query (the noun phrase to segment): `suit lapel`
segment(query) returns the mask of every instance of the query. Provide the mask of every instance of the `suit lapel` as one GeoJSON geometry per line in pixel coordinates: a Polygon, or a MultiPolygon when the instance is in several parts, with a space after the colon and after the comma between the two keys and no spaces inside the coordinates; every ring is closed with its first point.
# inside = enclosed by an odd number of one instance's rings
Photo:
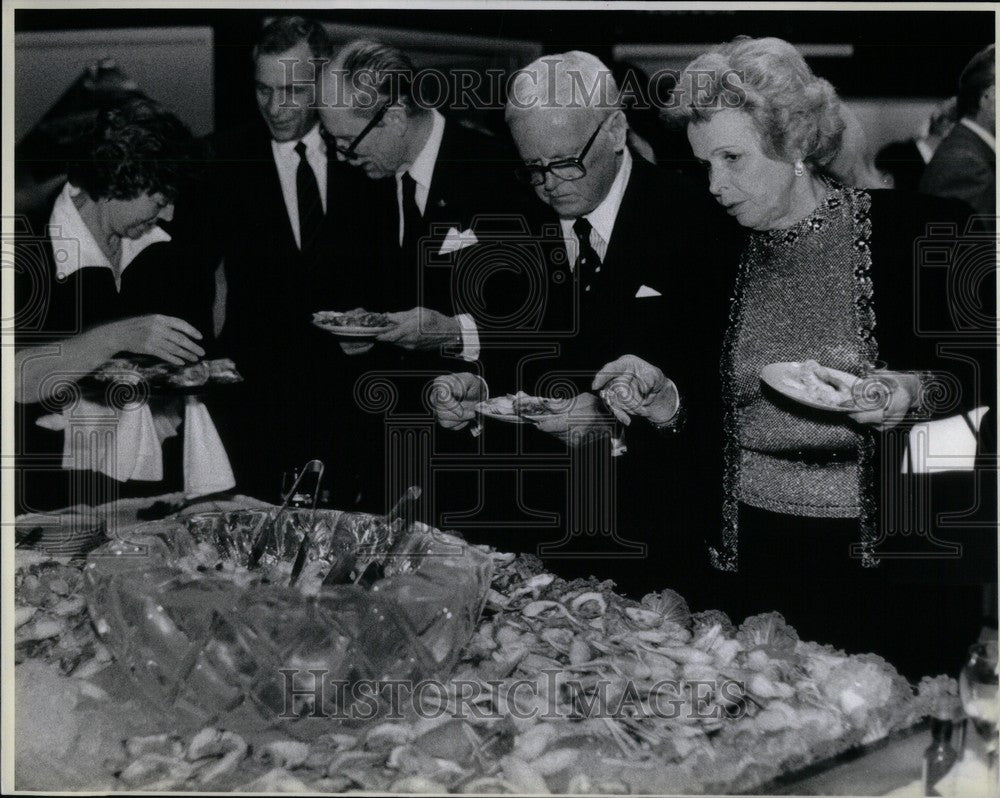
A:
{"type": "Polygon", "coordinates": [[[424,213],[425,230],[429,234],[433,225],[442,223],[457,224],[461,222],[454,214],[459,210],[456,203],[455,190],[462,178],[462,169],[457,161],[462,155],[455,122],[446,120],[441,142],[435,163],[424,213]]]}
{"type": "Polygon", "coordinates": [[[276,164],[269,137],[265,134],[256,137],[255,152],[253,159],[259,166],[250,173],[256,176],[252,184],[247,185],[248,197],[260,197],[260,215],[265,221],[265,229],[273,230],[276,237],[271,248],[297,256],[299,251],[296,244],[282,190],[276,164]]]}
{"type": "Polygon", "coordinates": [[[652,232],[644,227],[645,210],[643,200],[647,193],[646,187],[650,178],[646,164],[637,157],[633,157],[632,170],[616,218],[602,267],[602,274],[604,278],[601,282],[600,305],[611,313],[627,311],[628,305],[619,300],[627,301],[634,290],[632,276],[634,272],[636,242],[640,242],[652,232]]]}
{"type": "Polygon", "coordinates": [[[996,156],[994,152],[984,140],[972,130],[965,126],[959,123],[958,127],[968,143],[968,148],[978,151],[981,160],[995,165],[995,160],[996,156]]]}

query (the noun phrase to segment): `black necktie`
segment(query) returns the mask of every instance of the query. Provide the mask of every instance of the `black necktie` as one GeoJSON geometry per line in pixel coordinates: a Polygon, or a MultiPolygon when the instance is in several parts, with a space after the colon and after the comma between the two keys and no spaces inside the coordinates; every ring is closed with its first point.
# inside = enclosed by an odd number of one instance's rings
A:
{"type": "Polygon", "coordinates": [[[591,223],[584,217],[580,217],[574,222],[573,227],[579,241],[579,253],[574,265],[574,271],[579,277],[580,284],[584,292],[591,292],[596,279],[596,275],[601,271],[601,259],[591,244],[590,236],[592,228],[591,223]]]}
{"type": "Polygon", "coordinates": [[[416,182],[409,172],[404,172],[401,178],[402,186],[403,239],[402,244],[404,251],[415,253],[420,234],[422,215],[416,200],[416,182]]]}
{"type": "Polygon", "coordinates": [[[310,254],[318,239],[322,226],[324,215],[318,184],[315,174],[306,157],[306,144],[301,141],[294,148],[300,158],[296,176],[300,241],[300,251],[305,255],[310,254]]]}

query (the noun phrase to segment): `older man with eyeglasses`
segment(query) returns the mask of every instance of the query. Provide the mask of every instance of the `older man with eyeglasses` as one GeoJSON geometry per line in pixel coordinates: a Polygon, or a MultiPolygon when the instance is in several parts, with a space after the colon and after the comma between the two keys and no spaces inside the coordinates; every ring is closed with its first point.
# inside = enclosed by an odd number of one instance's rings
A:
{"type": "MultiPolygon", "coordinates": [[[[391,383],[395,401],[390,413],[411,418],[428,417],[423,398],[425,385],[434,375],[479,366],[481,321],[456,282],[451,266],[461,248],[476,246],[481,222],[524,228],[534,205],[513,177],[514,153],[498,139],[467,126],[422,98],[415,68],[405,53],[383,42],[355,41],[342,46],[322,73],[318,111],[326,133],[334,143],[338,158],[369,178],[367,190],[358,193],[352,249],[360,254],[345,274],[358,290],[364,309],[386,314],[392,327],[371,342],[345,342],[340,346],[355,358],[356,367],[391,383]]],[[[391,503],[405,484],[393,485],[386,472],[405,473],[408,468],[401,453],[386,454],[384,415],[362,413],[357,424],[373,423],[368,432],[357,432],[372,439],[367,457],[370,482],[384,481],[384,503],[391,503]]],[[[423,473],[423,465],[414,464],[411,473],[423,473]]],[[[363,384],[358,384],[359,402],[365,395],[363,384]]],[[[425,499],[423,508],[436,503],[425,499]]]]}
{"type": "MultiPolygon", "coordinates": [[[[486,373],[489,395],[518,391],[544,396],[554,388],[565,398],[557,413],[529,418],[533,426],[565,447],[589,450],[572,474],[563,505],[564,540],[544,545],[547,563],[559,574],[615,578],[622,590],[634,594],[671,585],[694,589],[705,538],[719,512],[717,443],[722,423],[717,367],[739,232],[692,188],[628,151],[626,120],[610,70],[591,54],[577,51],[543,57],[523,69],[509,86],[506,119],[522,162],[516,173],[550,211],[549,223],[559,233],[549,245],[545,320],[533,341],[552,340],[554,355],[548,360],[521,358],[515,377],[486,373]]],[[[484,381],[466,372],[439,380],[436,409],[441,425],[458,429],[473,421],[476,403],[485,398],[484,381]]],[[[537,441],[528,447],[537,452],[546,448],[537,441]]],[[[529,485],[537,478],[527,472],[523,480],[529,485]]]]}
{"type": "MultiPolygon", "coordinates": [[[[479,349],[474,317],[458,312],[448,273],[431,263],[447,241],[474,242],[479,218],[500,215],[519,220],[530,206],[522,198],[511,172],[513,154],[496,139],[465,126],[423,101],[413,78],[418,74],[405,52],[378,42],[354,41],[341,48],[325,72],[319,114],[327,133],[335,140],[338,157],[363,170],[368,177],[384,184],[378,200],[368,208],[371,258],[365,265],[370,290],[369,309],[388,311],[395,328],[376,340],[410,351],[438,351],[450,346],[471,362],[477,358],[479,349]]],[[[353,354],[367,351],[371,344],[348,347],[353,354]]]]}

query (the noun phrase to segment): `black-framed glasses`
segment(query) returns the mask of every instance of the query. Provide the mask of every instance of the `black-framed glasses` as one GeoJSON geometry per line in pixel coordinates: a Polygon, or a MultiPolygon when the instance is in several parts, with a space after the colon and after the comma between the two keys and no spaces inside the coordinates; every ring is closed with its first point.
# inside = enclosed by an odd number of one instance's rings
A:
{"type": "Polygon", "coordinates": [[[354,139],[345,147],[335,143],[335,147],[338,152],[350,160],[354,160],[358,157],[355,151],[358,145],[382,119],[392,102],[386,102],[380,107],[372,118],[354,139]]]}
{"type": "Polygon", "coordinates": [[[551,173],[562,180],[569,181],[579,180],[588,173],[583,162],[597,137],[604,125],[603,121],[592,134],[581,152],[577,157],[554,161],[546,165],[522,165],[515,168],[515,174],[520,181],[533,186],[544,185],[546,174],[551,173]]]}

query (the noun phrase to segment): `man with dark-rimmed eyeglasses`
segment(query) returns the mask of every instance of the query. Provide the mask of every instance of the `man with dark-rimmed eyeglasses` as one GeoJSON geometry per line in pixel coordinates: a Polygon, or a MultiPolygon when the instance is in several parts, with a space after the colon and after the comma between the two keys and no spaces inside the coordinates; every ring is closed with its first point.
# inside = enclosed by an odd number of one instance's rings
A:
{"type": "Polygon", "coordinates": [[[543,57],[524,68],[510,83],[505,118],[521,160],[515,174],[549,210],[551,224],[560,234],[548,247],[545,322],[534,337],[554,344],[550,360],[515,358],[517,370],[480,376],[461,372],[439,382],[434,398],[439,423],[453,429],[476,423],[476,405],[485,398],[517,393],[555,398],[558,411],[525,416],[531,427],[524,431],[524,447],[538,458],[555,447],[574,452],[568,472],[552,475],[534,466],[523,474],[521,504],[539,512],[558,512],[555,530],[509,531],[506,546],[539,554],[559,576],[613,578],[621,591],[636,596],[668,586],[695,600],[707,557],[701,541],[719,533],[718,443],[722,427],[718,367],[736,247],[726,248],[733,226],[704,195],[640,158],[633,158],[627,147],[628,127],[610,70],[591,54],[576,51],[543,57]]]}
{"type": "MultiPolygon", "coordinates": [[[[458,312],[447,281],[437,281],[427,259],[438,252],[449,234],[466,242],[473,240],[476,217],[485,214],[514,214],[526,206],[511,175],[512,154],[494,139],[464,126],[422,102],[411,80],[416,73],[407,55],[393,46],[360,40],[343,46],[324,73],[319,115],[340,159],[362,170],[371,179],[385,182],[380,203],[365,209],[371,216],[371,249],[376,268],[370,270],[371,310],[388,311],[395,328],[376,340],[409,351],[437,352],[444,348],[453,349],[470,361],[477,360],[479,348],[475,319],[458,312]]],[[[351,354],[371,350],[371,343],[345,346],[351,354]]]]}
{"type": "MultiPolygon", "coordinates": [[[[392,412],[414,418],[427,417],[423,386],[434,374],[478,366],[481,321],[460,288],[456,290],[452,266],[461,249],[475,246],[481,218],[509,217],[519,224],[533,202],[513,176],[514,154],[494,138],[469,127],[423,102],[412,79],[416,73],[410,59],[397,48],[376,42],[356,41],[343,46],[323,73],[319,114],[327,135],[333,140],[337,157],[371,179],[371,198],[353,214],[359,218],[354,247],[362,253],[351,273],[352,281],[360,287],[365,310],[387,314],[391,329],[368,342],[345,342],[340,345],[361,368],[393,383],[397,399],[392,412]]],[[[409,483],[393,486],[387,472],[427,473],[423,463],[408,465],[398,451],[387,454],[382,442],[387,426],[381,416],[367,414],[374,424],[369,433],[357,432],[371,439],[368,473],[386,485],[383,499],[389,507],[409,483]]],[[[461,476],[448,479],[453,494],[458,493],[461,476]]],[[[428,497],[422,507],[442,504],[428,497]]]]}

